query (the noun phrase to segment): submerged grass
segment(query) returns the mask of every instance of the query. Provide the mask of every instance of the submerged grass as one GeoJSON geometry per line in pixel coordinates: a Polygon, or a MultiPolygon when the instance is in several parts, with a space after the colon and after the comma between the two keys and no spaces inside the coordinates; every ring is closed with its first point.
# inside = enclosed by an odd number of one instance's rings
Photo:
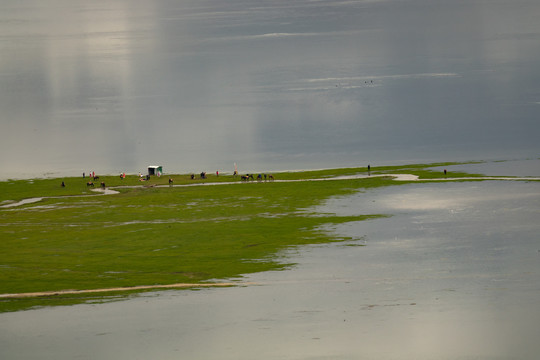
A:
{"type": "MultiPolygon", "coordinates": [[[[334,237],[323,229],[329,225],[363,220],[384,215],[337,216],[333,214],[315,214],[309,209],[333,196],[342,196],[367,188],[397,184],[386,177],[320,182],[270,182],[189,187],[123,187],[118,195],[97,196],[86,187],[87,178],[23,180],[0,182],[0,203],[34,197],[45,197],[42,201],[10,208],[0,208],[0,294],[79,289],[93,289],[181,283],[200,283],[214,279],[228,279],[255,272],[283,269],[287,266],[278,255],[279,251],[291,246],[348,240],[334,237]],[[63,180],[67,187],[59,186],[63,180]],[[86,197],[67,195],[91,195],[86,197]]],[[[60,305],[108,299],[116,300],[119,296],[97,295],[65,295],[53,297],[25,299],[0,299],[0,312],[20,310],[36,306],[60,305]]],[[[366,168],[355,168],[273,174],[277,179],[305,179],[366,173],[366,168]]],[[[192,180],[189,175],[172,175],[175,185],[214,181],[240,181],[230,175],[192,180]]],[[[118,177],[100,177],[108,186],[141,185],[137,177],[132,176],[122,180],[118,177]]],[[[424,166],[407,166],[407,172],[439,177],[424,166]]],[[[168,177],[152,178],[146,185],[160,185],[168,183],[168,177]]],[[[403,172],[405,167],[387,167],[376,171],[403,172]]]]}

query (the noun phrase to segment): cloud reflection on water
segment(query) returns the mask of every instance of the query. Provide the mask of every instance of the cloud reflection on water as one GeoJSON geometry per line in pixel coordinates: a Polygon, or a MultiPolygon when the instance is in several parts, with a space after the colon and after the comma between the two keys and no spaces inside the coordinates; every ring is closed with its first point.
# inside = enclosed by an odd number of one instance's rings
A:
{"type": "Polygon", "coordinates": [[[124,171],[138,173],[150,163],[161,162],[168,171],[231,170],[234,162],[246,170],[311,168],[362,165],[368,162],[464,160],[537,154],[537,71],[534,65],[540,57],[534,41],[540,33],[537,18],[540,6],[527,1],[487,3],[479,0],[462,3],[439,1],[436,6],[420,1],[262,1],[157,1],[142,3],[130,0],[89,2],[60,0],[45,4],[22,0],[14,4],[0,4],[0,49],[3,55],[0,65],[0,106],[3,110],[0,137],[0,152],[14,155],[0,158],[7,177],[22,174],[37,176],[47,172],[78,174],[90,168],[101,173],[124,171]]]}

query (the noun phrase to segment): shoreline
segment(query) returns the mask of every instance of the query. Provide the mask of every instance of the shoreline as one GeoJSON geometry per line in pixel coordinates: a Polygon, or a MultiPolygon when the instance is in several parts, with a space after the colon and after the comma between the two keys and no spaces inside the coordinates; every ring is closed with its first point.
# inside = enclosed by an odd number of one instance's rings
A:
{"type": "MultiPolygon", "coordinates": [[[[491,176],[469,177],[436,178],[430,179],[420,179],[419,176],[411,174],[376,174],[372,175],[348,175],[326,178],[304,179],[283,180],[261,181],[252,181],[244,182],[240,181],[230,182],[212,182],[188,184],[170,185],[152,185],[153,188],[174,188],[204,186],[233,185],[242,184],[257,184],[263,182],[289,183],[296,182],[331,181],[348,180],[355,180],[382,177],[390,177],[395,181],[419,181],[424,182],[481,181],[491,180],[506,181],[540,181],[540,177],[505,177],[491,176]]],[[[97,195],[66,195],[64,196],[56,196],[28,198],[16,202],[0,205],[0,209],[10,208],[39,202],[45,199],[56,199],[68,197],[92,197],[97,195]]],[[[120,193],[113,189],[132,188],[145,188],[145,185],[136,185],[128,186],[113,186],[104,189],[102,188],[90,189],[94,192],[101,193],[98,195],[115,195],[120,193]]]]}
{"type": "MultiPolygon", "coordinates": [[[[23,181],[71,178],[77,178],[82,174],[83,170],[79,171],[72,169],[65,169],[65,172],[59,171],[51,172],[44,172],[40,174],[31,175],[30,173],[20,173],[17,175],[4,177],[0,175],[0,182],[11,181],[23,181]]],[[[391,166],[402,167],[410,165],[443,166],[448,164],[448,166],[455,165],[495,162],[523,160],[530,160],[526,158],[524,159],[511,159],[479,160],[449,161],[430,161],[426,163],[420,162],[407,162],[400,164],[400,161],[386,161],[378,162],[376,167],[389,167],[391,166]]],[[[263,173],[290,173],[313,172],[329,170],[350,169],[367,167],[358,165],[351,166],[345,165],[336,167],[308,168],[284,169],[285,170],[275,169],[259,170],[245,169],[240,172],[241,174],[248,173],[252,174],[263,173]]],[[[171,173],[164,174],[163,176],[171,176],[184,175],[194,173],[196,174],[200,172],[195,170],[189,171],[178,169],[173,169],[171,173]]],[[[108,174],[110,169],[101,175],[106,176],[115,176],[124,172],[128,175],[135,175],[139,172],[134,172],[128,169],[124,171],[120,170],[114,171],[108,174]]],[[[233,171],[230,171],[217,169],[221,175],[233,175],[233,171]]]]}
{"type": "Polygon", "coordinates": [[[73,290],[44,291],[42,292],[15,293],[5,294],[0,294],[0,299],[15,299],[28,298],[47,297],[63,295],[72,295],[96,293],[119,292],[159,289],[189,288],[210,287],[228,287],[242,285],[249,285],[253,283],[244,283],[224,282],[222,283],[182,283],[159,285],[144,285],[128,287],[103,288],[99,289],[73,290]]]}
{"type": "MultiPolygon", "coordinates": [[[[376,165],[377,168],[398,167],[405,168],[403,167],[422,165],[427,169],[431,167],[447,167],[465,165],[491,164],[511,162],[536,161],[540,160],[538,157],[525,157],[523,158],[491,159],[485,160],[444,161],[420,162],[409,162],[400,164],[400,161],[390,162],[384,161],[376,165]]],[[[29,173],[10,176],[0,176],[0,182],[17,181],[48,180],[54,179],[75,178],[80,177],[80,172],[68,170],[67,172],[49,172],[33,175],[29,173]]],[[[302,168],[279,170],[280,169],[258,170],[247,170],[240,172],[253,174],[264,173],[284,174],[291,173],[314,172],[331,170],[348,169],[360,169],[367,166],[351,166],[343,165],[345,166],[316,168],[302,168]]],[[[180,172],[174,172],[165,174],[162,176],[180,176],[193,173],[197,174],[199,171],[191,171],[177,170],[180,172]]],[[[106,171],[101,176],[116,176],[124,171],[120,171],[109,173],[106,171]]],[[[233,175],[233,171],[219,170],[220,174],[227,176],[233,175]]],[[[540,177],[536,174],[534,175],[520,175],[523,177],[540,177]]],[[[136,172],[125,172],[129,175],[136,175],[136,172]]],[[[498,176],[496,175],[488,175],[491,176],[498,176]]]]}

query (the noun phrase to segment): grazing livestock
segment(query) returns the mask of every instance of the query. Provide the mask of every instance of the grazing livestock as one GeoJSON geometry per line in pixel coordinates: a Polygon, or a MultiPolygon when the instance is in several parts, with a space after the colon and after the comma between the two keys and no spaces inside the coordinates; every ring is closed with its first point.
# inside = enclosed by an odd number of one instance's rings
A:
{"type": "Polygon", "coordinates": [[[171,185],[173,184],[173,179],[171,178],[170,177],[168,181],[170,186],[171,185]]]}
{"type": "Polygon", "coordinates": [[[270,181],[273,181],[274,180],[274,176],[271,174],[269,175],[268,176],[270,181]]]}
{"type": "Polygon", "coordinates": [[[94,181],[99,180],[99,176],[94,176],[93,179],[94,181]]]}
{"type": "Polygon", "coordinates": [[[87,184],[87,187],[91,187],[89,186],[94,187],[94,183],[92,182],[87,182],[86,186],[87,184]]]}

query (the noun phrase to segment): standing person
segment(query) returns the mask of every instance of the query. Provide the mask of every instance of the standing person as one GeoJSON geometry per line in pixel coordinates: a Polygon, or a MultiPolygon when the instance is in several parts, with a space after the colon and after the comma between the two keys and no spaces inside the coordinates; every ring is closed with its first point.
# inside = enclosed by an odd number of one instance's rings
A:
{"type": "Polygon", "coordinates": [[[371,168],[369,163],[367,168],[368,170],[368,176],[370,176],[370,170],[371,168]]]}
{"type": "Polygon", "coordinates": [[[85,172],[83,172],[82,174],[83,176],[83,180],[85,177],[85,172]]]}
{"type": "Polygon", "coordinates": [[[216,171],[216,176],[219,176],[219,171],[216,171]]]}

